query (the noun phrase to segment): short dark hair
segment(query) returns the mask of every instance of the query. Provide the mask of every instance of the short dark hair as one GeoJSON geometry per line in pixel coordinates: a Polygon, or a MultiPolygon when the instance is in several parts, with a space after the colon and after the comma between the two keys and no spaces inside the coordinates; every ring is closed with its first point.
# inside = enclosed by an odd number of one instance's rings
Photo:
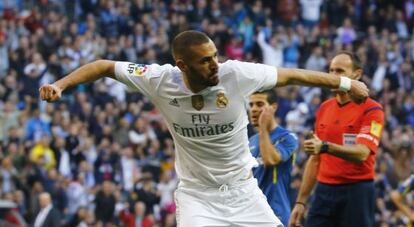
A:
{"type": "Polygon", "coordinates": [[[343,54],[349,56],[351,60],[354,72],[356,70],[363,69],[362,63],[359,57],[355,53],[348,51],[342,51],[338,52],[335,56],[337,56],[343,54]]]}
{"type": "Polygon", "coordinates": [[[265,91],[258,91],[252,94],[262,94],[266,95],[266,101],[270,104],[268,105],[277,104],[278,100],[278,98],[275,91],[273,90],[269,90],[265,91]]]}
{"type": "Polygon", "coordinates": [[[210,42],[210,39],[205,33],[193,30],[189,30],[180,33],[175,37],[172,43],[172,53],[174,58],[175,58],[180,55],[185,55],[186,51],[188,51],[188,47],[191,46],[195,45],[199,45],[210,42]]]}

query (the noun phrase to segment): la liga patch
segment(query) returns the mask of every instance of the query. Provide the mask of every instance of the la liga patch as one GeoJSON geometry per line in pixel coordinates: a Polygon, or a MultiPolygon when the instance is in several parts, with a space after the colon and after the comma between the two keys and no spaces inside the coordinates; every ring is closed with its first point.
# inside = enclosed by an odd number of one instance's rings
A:
{"type": "Polygon", "coordinates": [[[383,126],[379,123],[375,121],[372,121],[371,123],[371,127],[370,132],[371,134],[377,137],[379,137],[383,126]]]}
{"type": "Polygon", "coordinates": [[[134,74],[138,76],[142,76],[148,69],[147,65],[142,64],[138,64],[135,66],[134,73],[134,74]]]}

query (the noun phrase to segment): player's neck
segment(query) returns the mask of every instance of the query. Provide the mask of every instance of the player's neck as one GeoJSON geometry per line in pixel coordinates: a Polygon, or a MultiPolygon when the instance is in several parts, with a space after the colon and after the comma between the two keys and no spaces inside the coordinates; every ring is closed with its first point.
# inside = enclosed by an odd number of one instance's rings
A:
{"type": "Polygon", "coordinates": [[[200,92],[201,91],[207,87],[207,86],[200,84],[194,81],[192,81],[186,76],[184,72],[183,73],[183,80],[185,85],[191,92],[196,93],[200,92]]]}

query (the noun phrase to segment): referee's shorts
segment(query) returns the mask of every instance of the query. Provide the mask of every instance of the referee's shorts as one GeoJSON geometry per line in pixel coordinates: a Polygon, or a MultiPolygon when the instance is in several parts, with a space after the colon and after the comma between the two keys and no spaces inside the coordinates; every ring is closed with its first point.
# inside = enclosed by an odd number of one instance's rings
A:
{"type": "Polygon", "coordinates": [[[318,182],[307,218],[306,217],[305,227],[372,227],[374,223],[375,195],[374,181],[362,181],[356,183],[336,185],[322,183],[318,182]]]}

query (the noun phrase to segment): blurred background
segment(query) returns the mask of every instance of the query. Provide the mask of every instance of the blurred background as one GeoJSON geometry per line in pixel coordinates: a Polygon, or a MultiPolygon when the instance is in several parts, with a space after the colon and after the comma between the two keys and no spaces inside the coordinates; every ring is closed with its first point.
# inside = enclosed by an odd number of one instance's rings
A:
{"type": "MultiPolygon", "coordinates": [[[[173,194],[177,181],[174,169],[174,145],[162,118],[152,104],[140,94],[130,92],[122,84],[110,79],[75,87],[65,92],[61,102],[50,104],[38,100],[39,85],[57,80],[83,64],[99,59],[119,60],[147,64],[173,63],[170,51],[170,42],[175,35],[184,30],[193,29],[207,33],[217,45],[221,61],[232,59],[263,63],[279,67],[295,67],[325,71],[333,55],[342,49],[356,52],[364,64],[364,79],[371,91],[371,96],[384,106],[386,123],[377,157],[376,176],[377,193],[376,226],[403,226],[409,221],[390,204],[389,192],[412,173],[414,144],[414,32],[414,0],[256,0],[78,0],[0,0],[0,200],[14,202],[13,214],[0,210],[0,219],[22,224],[21,215],[26,223],[33,223],[39,208],[38,195],[43,192],[51,193],[54,206],[62,213],[62,226],[129,226],[131,218],[139,217],[142,226],[175,226],[175,206],[173,194]]],[[[301,142],[313,126],[315,111],[321,102],[330,96],[329,91],[317,88],[301,88],[292,86],[275,90],[279,98],[278,120],[280,124],[298,134],[301,142]]],[[[295,197],[301,181],[306,154],[299,149],[292,177],[292,202],[295,197]]],[[[414,197],[409,193],[408,203],[414,206],[414,197]]]]}

